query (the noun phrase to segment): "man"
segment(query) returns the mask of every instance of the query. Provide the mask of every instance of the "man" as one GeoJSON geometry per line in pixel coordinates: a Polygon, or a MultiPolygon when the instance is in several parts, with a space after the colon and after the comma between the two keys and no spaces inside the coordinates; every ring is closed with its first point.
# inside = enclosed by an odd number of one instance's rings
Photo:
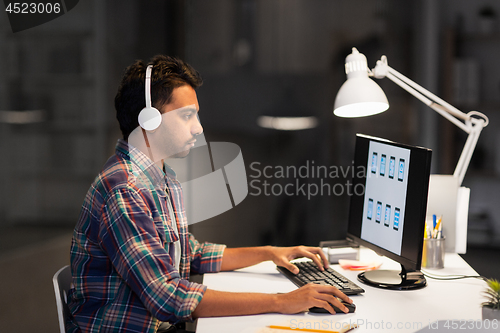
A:
{"type": "Polygon", "coordinates": [[[352,303],[349,298],[333,287],[314,285],[308,285],[286,294],[231,293],[212,290],[202,285],[189,281],[190,272],[199,273],[233,270],[269,260],[296,273],[298,269],[289,260],[300,257],[309,257],[321,268],[328,265],[326,257],[319,248],[302,246],[286,248],[268,246],[249,248],[227,248],[223,245],[207,243],[201,244],[188,232],[181,187],[173,172],[164,161],[186,156],[203,130],[197,116],[199,106],[195,90],[202,82],[200,76],[192,67],[180,60],[163,56],[157,56],[151,60],[149,70],[141,60],[128,67],[115,98],[115,106],[123,137],[117,144],[115,154],[107,162],[87,193],[73,237],[71,249],[71,263],[74,287],[69,292],[68,303],[72,316],[67,331],[100,332],[156,332],[167,323],[175,324],[199,317],[254,314],[271,312],[298,313],[314,306],[323,307],[334,313],[331,303],[348,312],[335,296],[352,303]],[[149,98],[159,111],[159,125],[152,130],[139,125],[138,118],[149,98]]]}

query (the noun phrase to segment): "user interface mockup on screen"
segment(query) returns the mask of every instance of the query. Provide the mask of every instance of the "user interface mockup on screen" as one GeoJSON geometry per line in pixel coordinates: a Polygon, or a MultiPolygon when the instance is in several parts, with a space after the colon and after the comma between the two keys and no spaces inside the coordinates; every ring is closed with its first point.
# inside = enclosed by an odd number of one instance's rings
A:
{"type": "Polygon", "coordinates": [[[408,185],[408,168],[410,160],[411,150],[373,141],[369,141],[368,158],[363,209],[363,215],[360,238],[396,254],[401,256],[401,249],[403,234],[405,210],[408,185]]]}

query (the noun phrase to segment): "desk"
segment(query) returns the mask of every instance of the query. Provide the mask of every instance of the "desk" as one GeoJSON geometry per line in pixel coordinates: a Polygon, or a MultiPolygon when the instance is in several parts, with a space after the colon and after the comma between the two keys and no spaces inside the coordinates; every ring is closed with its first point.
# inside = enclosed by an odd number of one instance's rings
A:
{"type": "MultiPolygon", "coordinates": [[[[299,325],[317,325],[316,328],[338,330],[341,323],[357,323],[360,327],[353,332],[415,332],[439,320],[481,320],[481,304],[484,300],[482,294],[486,283],[477,279],[468,279],[443,281],[427,278],[427,286],[423,289],[411,291],[390,291],[367,286],[356,280],[359,272],[342,270],[339,265],[332,265],[335,269],[365,289],[365,293],[351,297],[358,308],[354,314],[339,314],[335,315],[303,313],[293,315],[269,314],[246,316],[203,318],[198,319],[197,333],[228,332],[241,332],[245,333],[258,332],[277,332],[286,333],[286,330],[272,330],[265,327],[269,324],[299,327],[299,325]]],[[[205,274],[203,283],[213,290],[240,292],[259,292],[268,293],[287,292],[297,289],[295,285],[279,273],[273,262],[265,262],[238,271],[205,274]]],[[[459,255],[450,253],[445,255],[445,269],[426,271],[438,275],[478,275],[459,255]]],[[[360,260],[378,260],[382,262],[382,269],[399,269],[400,265],[388,258],[378,256],[371,250],[363,248],[360,254],[360,260]]]]}

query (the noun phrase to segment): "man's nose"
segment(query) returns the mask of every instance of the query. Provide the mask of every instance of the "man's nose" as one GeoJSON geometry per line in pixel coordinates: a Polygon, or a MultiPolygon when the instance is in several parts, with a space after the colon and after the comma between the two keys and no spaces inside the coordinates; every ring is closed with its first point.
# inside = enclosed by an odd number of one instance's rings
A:
{"type": "Polygon", "coordinates": [[[200,122],[198,116],[196,122],[193,126],[191,132],[193,135],[194,136],[199,135],[203,133],[203,128],[200,122]]]}

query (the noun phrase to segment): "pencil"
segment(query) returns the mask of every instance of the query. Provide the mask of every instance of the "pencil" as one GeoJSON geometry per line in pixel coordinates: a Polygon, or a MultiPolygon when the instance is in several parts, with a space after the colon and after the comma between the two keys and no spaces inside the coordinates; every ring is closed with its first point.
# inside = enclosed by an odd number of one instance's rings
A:
{"type": "Polygon", "coordinates": [[[344,328],[339,331],[324,330],[318,329],[297,328],[293,328],[286,326],[274,325],[270,325],[267,327],[274,329],[292,330],[296,331],[305,332],[329,333],[344,333],[349,331],[355,328],[357,328],[357,324],[352,324],[349,326],[344,328]]]}

